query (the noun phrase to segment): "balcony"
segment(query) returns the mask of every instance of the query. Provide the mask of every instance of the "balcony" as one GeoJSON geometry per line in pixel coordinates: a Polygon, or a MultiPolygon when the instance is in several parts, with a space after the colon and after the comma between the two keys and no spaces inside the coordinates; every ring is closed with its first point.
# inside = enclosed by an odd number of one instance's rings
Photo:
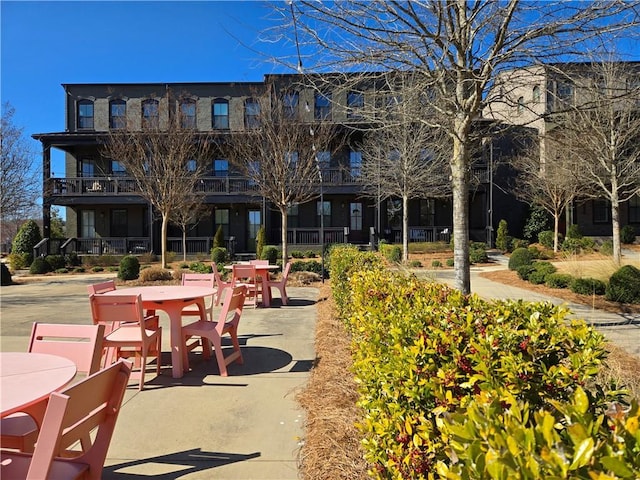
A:
{"type": "MultiPolygon", "coordinates": [[[[95,177],[77,177],[49,178],[46,183],[47,191],[51,196],[103,196],[138,195],[140,190],[134,178],[123,176],[97,176],[95,177]]],[[[200,178],[195,188],[196,192],[204,194],[227,195],[249,194],[258,190],[256,183],[245,177],[237,176],[215,177],[210,176],[200,178]]],[[[334,169],[323,169],[322,174],[323,185],[330,186],[358,185],[362,182],[358,175],[352,175],[348,170],[338,168],[334,169]]]]}

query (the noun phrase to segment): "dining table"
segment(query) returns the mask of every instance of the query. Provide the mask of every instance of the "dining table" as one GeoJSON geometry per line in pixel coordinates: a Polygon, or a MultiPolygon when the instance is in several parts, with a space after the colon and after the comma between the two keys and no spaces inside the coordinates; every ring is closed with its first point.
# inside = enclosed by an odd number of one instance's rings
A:
{"type": "Polygon", "coordinates": [[[47,399],[51,393],[59,390],[67,385],[75,377],[77,369],[76,364],[71,360],[64,357],[48,354],[25,352],[0,352],[0,416],[5,417],[17,412],[27,412],[36,420],[43,417],[47,399]]]}
{"type": "Polygon", "coordinates": [[[202,319],[207,319],[204,302],[205,297],[216,295],[216,289],[198,286],[168,285],[160,285],[158,286],[146,286],[119,288],[99,294],[102,295],[140,295],[145,310],[163,310],[169,318],[170,324],[170,334],[172,373],[173,378],[182,378],[186,366],[183,361],[183,351],[186,343],[182,337],[182,311],[186,306],[196,304],[200,310],[202,319]]]}
{"type": "MultiPolygon", "coordinates": [[[[270,307],[271,303],[271,290],[269,284],[269,272],[280,269],[280,266],[276,265],[266,264],[250,264],[255,266],[256,274],[260,279],[262,283],[262,305],[265,307],[270,307]]],[[[233,270],[233,264],[229,265],[225,265],[223,269],[229,270],[233,270]]],[[[250,263],[241,262],[244,264],[248,264],[250,263]]]]}

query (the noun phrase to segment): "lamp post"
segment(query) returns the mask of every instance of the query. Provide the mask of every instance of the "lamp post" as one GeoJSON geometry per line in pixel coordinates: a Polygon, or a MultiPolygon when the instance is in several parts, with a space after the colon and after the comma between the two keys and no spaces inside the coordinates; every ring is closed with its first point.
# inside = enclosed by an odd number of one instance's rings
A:
{"type": "MultiPolygon", "coordinates": [[[[312,141],[312,150],[315,155],[316,164],[318,173],[320,189],[320,234],[321,256],[321,280],[324,284],[324,213],[324,206],[323,183],[323,178],[320,160],[317,155],[316,148],[314,141],[314,132],[313,128],[310,128],[310,134],[312,141]]],[[[307,103],[305,106],[308,112],[310,109],[307,103]]]]}

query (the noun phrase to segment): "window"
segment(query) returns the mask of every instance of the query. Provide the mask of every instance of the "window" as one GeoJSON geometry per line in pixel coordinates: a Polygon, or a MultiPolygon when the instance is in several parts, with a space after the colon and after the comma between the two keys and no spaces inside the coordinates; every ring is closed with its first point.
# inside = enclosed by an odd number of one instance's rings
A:
{"type": "Polygon", "coordinates": [[[222,225],[223,235],[226,238],[228,238],[230,234],[229,231],[229,209],[215,208],[215,230],[222,225]]]}
{"type": "Polygon", "coordinates": [[[419,216],[420,226],[435,226],[435,199],[420,199],[419,204],[419,216]]]}
{"type": "Polygon", "coordinates": [[[299,211],[298,204],[294,204],[287,208],[287,223],[289,228],[295,228],[299,227],[299,211]]]}
{"type": "Polygon", "coordinates": [[[196,128],[196,104],[195,100],[191,99],[183,99],[180,104],[181,126],[186,129],[191,129],[196,128]]]}
{"type": "Polygon", "coordinates": [[[124,176],[127,174],[126,169],[122,163],[120,161],[112,160],[111,163],[111,174],[115,176],[124,176]]]}
{"type": "Polygon", "coordinates": [[[319,165],[319,168],[324,171],[325,170],[329,169],[331,164],[331,153],[328,151],[321,151],[317,153],[316,158],[319,165]]]}
{"type": "Polygon", "coordinates": [[[640,223],[640,195],[634,195],[628,202],[628,215],[629,223],[640,223]]]}
{"type": "Polygon", "coordinates": [[[640,106],[640,79],[637,75],[627,79],[626,84],[627,93],[630,95],[632,101],[636,106],[640,106]]]}
{"type": "Polygon", "coordinates": [[[93,101],[89,100],[80,100],[77,106],[78,110],[77,114],[78,122],[78,129],[94,129],[94,105],[93,101]]]}
{"type": "Polygon", "coordinates": [[[149,99],[142,102],[142,107],[143,127],[152,128],[157,128],[159,125],[159,102],[153,99],[149,99]]]}
{"type": "Polygon", "coordinates": [[[225,99],[214,99],[212,107],[212,127],[215,129],[229,129],[229,102],[225,99]]]}
{"type": "Polygon", "coordinates": [[[213,163],[213,175],[216,177],[225,177],[229,176],[229,167],[228,160],[222,159],[216,159],[213,163]]]}
{"type": "Polygon", "coordinates": [[[557,85],[556,96],[558,103],[557,107],[564,107],[569,106],[573,103],[573,99],[574,89],[573,85],[567,82],[558,82],[557,85]]]}
{"type": "Polygon", "coordinates": [[[80,236],[84,238],[96,238],[95,221],[95,210],[82,210],[80,214],[80,236]]]}
{"type": "Polygon", "coordinates": [[[518,98],[517,103],[517,111],[518,115],[521,115],[524,111],[524,96],[523,98],[522,96],[518,98]]]}
{"type": "Polygon", "coordinates": [[[250,129],[259,127],[260,123],[260,105],[257,100],[252,98],[248,98],[245,102],[245,128],[250,129]]]}
{"type": "Polygon", "coordinates": [[[350,91],[347,95],[347,118],[362,118],[362,110],[364,106],[364,95],[362,92],[350,91]]]}
{"type": "Polygon", "coordinates": [[[82,177],[93,177],[96,172],[96,166],[95,161],[91,158],[82,158],[80,162],[80,173],[82,177]]]}
{"type": "Polygon", "coordinates": [[[535,103],[539,103],[540,101],[540,87],[537,85],[533,87],[532,100],[535,103]]]}
{"type": "Polygon", "coordinates": [[[197,161],[194,159],[188,159],[186,163],[186,167],[187,171],[192,173],[197,171],[197,161]]]}
{"type": "Polygon", "coordinates": [[[115,129],[121,129],[126,127],[126,102],[121,99],[111,100],[109,108],[110,114],[110,128],[115,129]]]}
{"type": "Polygon", "coordinates": [[[350,174],[352,179],[355,179],[361,176],[362,158],[362,151],[350,151],[350,155],[349,159],[350,165],[350,174]]]}
{"type": "Polygon", "coordinates": [[[295,170],[296,166],[297,167],[299,156],[298,152],[287,152],[284,159],[286,168],[290,170],[295,170]]]}
{"type": "Polygon", "coordinates": [[[350,231],[358,230],[362,230],[362,223],[363,209],[361,203],[350,203],[350,231]]]}
{"type": "Polygon", "coordinates": [[[331,218],[331,201],[325,201],[323,202],[317,201],[316,210],[318,225],[320,225],[321,219],[321,215],[323,214],[324,227],[330,226],[331,218]]]}
{"type": "Polygon", "coordinates": [[[314,118],[317,120],[331,120],[331,95],[329,94],[315,93],[315,99],[314,118]]]}
{"type": "Polygon", "coordinates": [[[289,91],[284,94],[283,99],[283,104],[284,114],[285,118],[292,119],[296,118],[298,110],[299,98],[299,92],[295,91],[289,91]]]}
{"type": "Polygon", "coordinates": [[[593,220],[594,224],[601,224],[610,222],[610,205],[608,201],[604,200],[595,200],[592,202],[593,210],[593,220]]]}
{"type": "Polygon", "coordinates": [[[110,228],[110,236],[115,237],[126,237],[128,234],[127,228],[128,222],[126,209],[114,209],[111,211],[110,228]]]}

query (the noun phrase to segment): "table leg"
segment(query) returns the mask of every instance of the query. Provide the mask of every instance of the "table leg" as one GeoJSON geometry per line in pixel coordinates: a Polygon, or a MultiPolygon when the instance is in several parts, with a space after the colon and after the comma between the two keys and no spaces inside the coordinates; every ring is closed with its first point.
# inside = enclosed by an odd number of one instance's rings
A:
{"type": "Polygon", "coordinates": [[[182,310],[184,306],[183,302],[177,303],[169,302],[165,302],[162,306],[169,318],[170,324],[170,338],[171,350],[172,372],[173,378],[180,378],[184,375],[183,356],[184,341],[182,337],[182,310]]]}

